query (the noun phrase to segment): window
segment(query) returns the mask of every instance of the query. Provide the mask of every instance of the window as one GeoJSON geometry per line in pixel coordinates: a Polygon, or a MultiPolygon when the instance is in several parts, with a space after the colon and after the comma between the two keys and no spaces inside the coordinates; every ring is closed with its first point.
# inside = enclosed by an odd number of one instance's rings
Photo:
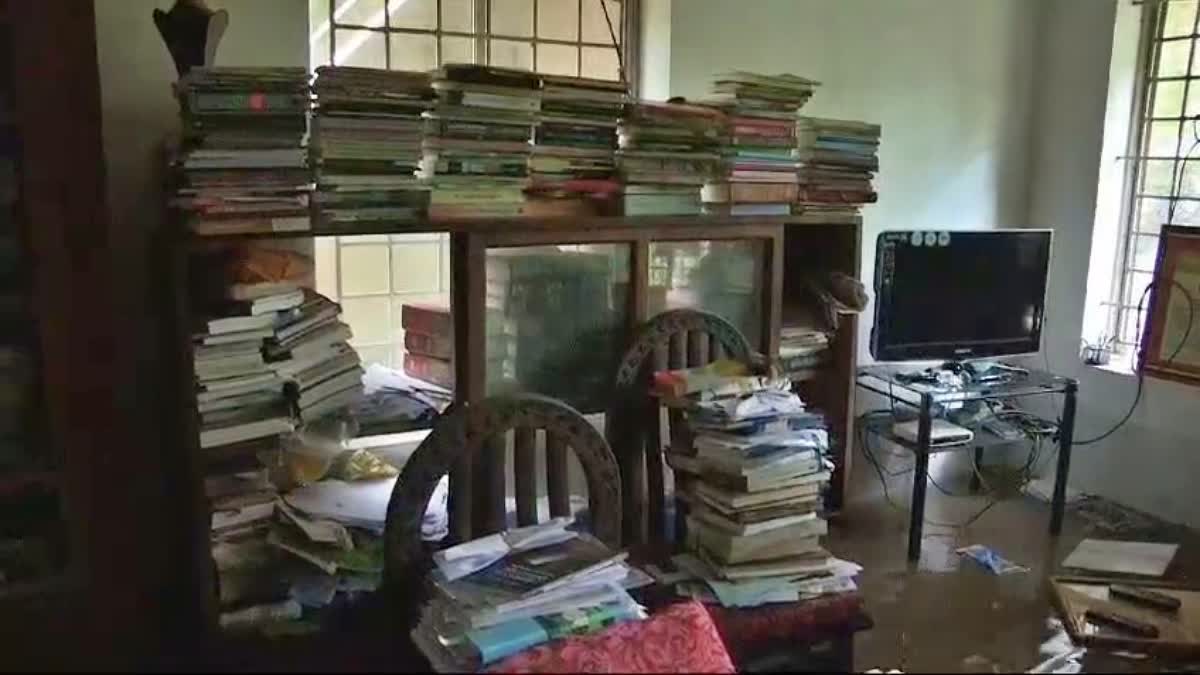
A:
{"type": "Polygon", "coordinates": [[[1164,223],[1200,226],[1200,15],[1197,0],[1172,0],[1144,3],[1141,85],[1133,110],[1131,154],[1126,180],[1125,218],[1117,260],[1117,266],[1109,296],[1109,334],[1115,336],[1118,349],[1131,352],[1140,339],[1145,312],[1137,309],[1155,269],[1160,229],[1164,223]]]}
{"type": "MultiPolygon", "coordinates": [[[[636,18],[637,0],[310,0],[310,62],[313,68],[328,64],[423,71],[451,62],[466,62],[535,70],[542,73],[619,80],[624,62],[627,80],[632,76],[633,30],[627,29],[636,18]]],[[[318,291],[341,303],[355,336],[353,344],[365,361],[400,367],[403,359],[403,334],[400,324],[400,307],[407,302],[449,302],[449,241],[444,234],[320,238],[315,243],[318,291]]]]}

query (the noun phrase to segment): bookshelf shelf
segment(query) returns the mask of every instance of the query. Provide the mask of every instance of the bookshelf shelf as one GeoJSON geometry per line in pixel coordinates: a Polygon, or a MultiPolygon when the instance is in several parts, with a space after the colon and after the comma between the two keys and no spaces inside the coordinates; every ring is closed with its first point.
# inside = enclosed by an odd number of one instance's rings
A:
{"type": "Polygon", "coordinates": [[[788,216],[731,216],[709,215],[683,216],[538,216],[507,218],[438,220],[415,224],[409,223],[387,227],[373,226],[332,230],[320,229],[295,231],[228,234],[203,236],[186,232],[182,235],[184,240],[192,244],[227,241],[394,234],[441,233],[470,233],[481,234],[512,231],[569,232],[601,230],[617,228],[652,231],[671,230],[683,231],[708,227],[737,227],[746,225],[823,226],[838,225],[861,226],[861,217],[831,217],[827,215],[801,215],[788,216]]]}

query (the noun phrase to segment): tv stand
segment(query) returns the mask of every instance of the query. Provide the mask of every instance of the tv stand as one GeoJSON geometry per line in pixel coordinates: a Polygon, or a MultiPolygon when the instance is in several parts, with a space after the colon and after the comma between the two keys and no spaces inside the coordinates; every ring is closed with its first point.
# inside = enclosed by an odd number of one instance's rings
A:
{"type": "Polygon", "coordinates": [[[1063,394],[1060,421],[1044,420],[1022,412],[1027,422],[1036,418],[1037,424],[1027,424],[1024,433],[1030,438],[1052,439],[1057,442],[1058,453],[1049,529],[1052,535],[1059,534],[1062,526],[1076,406],[1077,381],[1037,370],[1026,370],[993,363],[982,369],[984,362],[961,363],[957,374],[945,366],[908,373],[898,373],[886,366],[874,366],[860,369],[857,378],[858,388],[882,395],[889,405],[887,409],[860,419],[863,432],[881,437],[912,452],[915,459],[907,559],[917,561],[920,556],[930,455],[935,452],[974,450],[976,463],[981,462],[983,449],[1023,441],[1009,436],[992,424],[996,417],[967,419],[951,415],[953,421],[974,433],[969,442],[938,447],[935,443],[934,422],[948,410],[1033,396],[1063,394]],[[915,440],[908,434],[898,435],[895,428],[897,420],[911,423],[915,418],[917,430],[915,440]]]}

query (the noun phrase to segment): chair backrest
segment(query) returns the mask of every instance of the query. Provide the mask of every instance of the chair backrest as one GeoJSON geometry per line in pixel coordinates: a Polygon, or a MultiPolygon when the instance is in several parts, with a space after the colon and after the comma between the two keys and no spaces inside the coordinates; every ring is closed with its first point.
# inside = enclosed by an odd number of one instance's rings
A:
{"type": "MultiPolygon", "coordinates": [[[[621,488],[617,461],[603,436],[578,411],[557,400],[532,394],[514,394],[491,397],[475,403],[456,403],[442,416],[405,465],[397,481],[388,506],[385,534],[385,567],[388,584],[412,582],[412,571],[419,569],[425,553],[420,534],[422,518],[437,485],[457,461],[484,452],[504,452],[504,445],[490,442],[512,431],[514,439],[514,480],[518,525],[534,524],[537,519],[536,446],[537,430],[544,430],[546,437],[548,487],[552,517],[570,515],[567,490],[566,449],[573,449],[581,463],[588,488],[589,512],[593,535],[616,549],[621,547],[621,488]]],[[[469,514],[471,509],[454,509],[450,515],[469,514]]],[[[499,466],[504,467],[502,455],[499,466]]]]}
{"type": "MultiPolygon", "coordinates": [[[[640,326],[618,366],[612,402],[606,422],[606,436],[620,463],[623,503],[622,533],[627,545],[663,542],[665,532],[666,506],[659,402],[648,393],[654,371],[703,366],[722,357],[752,364],[756,353],[738,329],[720,316],[694,309],[676,309],[659,314],[640,326]]],[[[671,446],[682,449],[691,445],[678,410],[668,413],[671,446]]]]}

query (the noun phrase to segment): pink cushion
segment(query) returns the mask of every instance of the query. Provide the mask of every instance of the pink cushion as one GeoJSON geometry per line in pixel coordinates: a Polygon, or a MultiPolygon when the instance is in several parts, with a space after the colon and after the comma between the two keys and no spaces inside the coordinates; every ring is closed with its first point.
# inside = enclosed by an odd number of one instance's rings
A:
{"type": "Polygon", "coordinates": [[[643,621],[622,623],[595,634],[556,640],[533,648],[505,659],[488,670],[500,673],[611,673],[615,672],[644,673],[670,672],[679,673],[735,673],[733,663],[706,609],[698,602],[691,601],[672,605],[643,621]]]}

